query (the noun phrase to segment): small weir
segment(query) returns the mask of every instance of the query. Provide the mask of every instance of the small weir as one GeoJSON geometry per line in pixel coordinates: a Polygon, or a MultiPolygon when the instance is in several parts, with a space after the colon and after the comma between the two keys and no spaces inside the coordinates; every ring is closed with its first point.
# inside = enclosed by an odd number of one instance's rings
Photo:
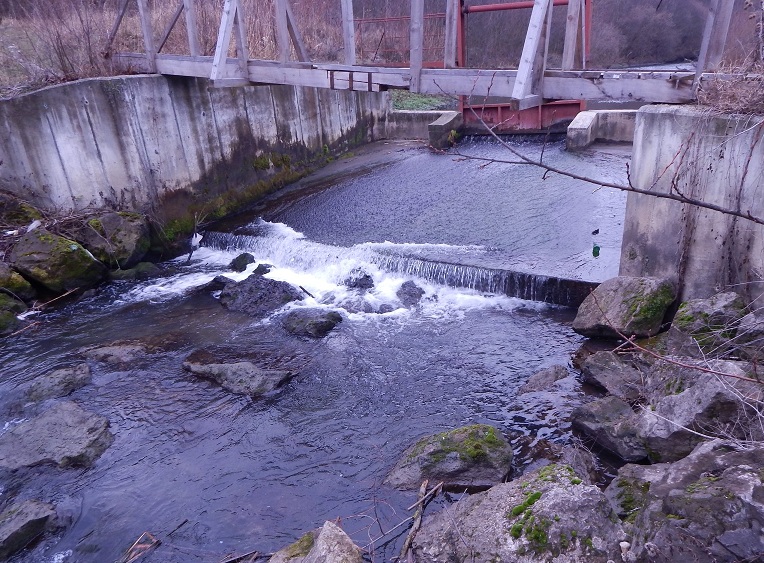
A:
{"type": "Polygon", "coordinates": [[[445,245],[405,245],[367,243],[347,248],[327,245],[306,240],[296,232],[293,237],[273,235],[264,221],[241,230],[248,231],[260,231],[260,235],[236,234],[208,231],[202,240],[202,245],[216,250],[250,252],[260,260],[271,261],[277,264],[287,264],[291,267],[314,268],[331,263],[350,263],[353,269],[367,267],[372,264],[386,271],[411,276],[434,283],[456,288],[466,288],[486,293],[501,294],[511,297],[571,307],[577,307],[598,283],[507,270],[440,261],[399,254],[396,252],[434,250],[442,254],[463,254],[467,252],[480,253],[485,251],[480,247],[449,247],[445,245]]]}

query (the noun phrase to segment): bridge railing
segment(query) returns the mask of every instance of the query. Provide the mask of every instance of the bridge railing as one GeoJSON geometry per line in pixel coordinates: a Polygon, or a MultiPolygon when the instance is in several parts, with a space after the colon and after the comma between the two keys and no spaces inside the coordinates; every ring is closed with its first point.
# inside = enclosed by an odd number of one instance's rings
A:
{"type": "Polygon", "coordinates": [[[734,0],[711,0],[697,71],[599,70],[587,68],[587,40],[595,31],[591,29],[591,0],[524,0],[482,6],[463,0],[410,0],[407,12],[391,18],[354,13],[353,0],[321,0],[320,5],[332,12],[333,25],[325,29],[329,41],[341,45],[327,51],[329,60],[317,61],[308,48],[296,12],[293,0],[247,3],[243,0],[225,0],[221,3],[214,45],[200,36],[199,27],[210,26],[209,3],[198,0],[176,0],[175,8],[157,30],[148,0],[121,0],[118,16],[109,35],[106,52],[110,54],[126,14],[137,11],[143,53],[113,52],[114,59],[134,69],[167,74],[210,78],[216,86],[232,86],[256,83],[286,84],[366,91],[379,91],[397,87],[420,93],[509,98],[515,109],[538,107],[546,100],[587,99],[620,99],[675,103],[691,101],[704,71],[721,61],[734,0]],[[521,55],[515,68],[469,68],[466,55],[465,24],[467,15],[498,9],[530,12],[521,55]],[[559,69],[549,69],[549,38],[554,8],[566,10],[563,52],[559,69]],[[250,45],[252,18],[246,9],[259,9],[255,22],[261,36],[275,37],[266,45],[250,45]],[[170,44],[178,45],[178,34],[184,35],[182,52],[166,53],[170,44]],[[252,57],[251,52],[264,53],[268,59],[252,57]]]}

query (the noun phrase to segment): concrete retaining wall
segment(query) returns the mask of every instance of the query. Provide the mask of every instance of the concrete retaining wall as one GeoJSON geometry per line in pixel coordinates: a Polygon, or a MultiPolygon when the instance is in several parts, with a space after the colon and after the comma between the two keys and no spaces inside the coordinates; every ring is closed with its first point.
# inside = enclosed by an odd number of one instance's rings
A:
{"type": "MultiPolygon", "coordinates": [[[[764,218],[764,118],[714,116],[701,108],[685,106],[645,106],[637,114],[631,177],[634,187],[661,193],[681,193],[688,197],[764,218]]],[[[628,197],[620,269],[621,275],[646,275],[672,277],[679,281],[682,299],[707,297],[727,287],[745,294],[751,301],[764,293],[764,227],[748,220],[674,201],[630,193],[628,197]]]]}
{"type": "Polygon", "coordinates": [[[146,211],[167,210],[168,206],[159,202],[174,199],[179,212],[191,199],[208,199],[227,190],[235,190],[268,179],[351,146],[384,137],[384,119],[388,104],[386,95],[346,92],[284,86],[256,86],[227,89],[211,88],[208,80],[151,75],[86,80],[50,88],[9,100],[0,101],[0,188],[17,194],[46,209],[83,209],[89,207],[127,208],[146,211]]]}
{"type": "Polygon", "coordinates": [[[587,147],[596,141],[617,142],[624,142],[633,143],[637,110],[591,110],[579,113],[567,128],[566,146],[568,150],[579,150],[587,147]]]}

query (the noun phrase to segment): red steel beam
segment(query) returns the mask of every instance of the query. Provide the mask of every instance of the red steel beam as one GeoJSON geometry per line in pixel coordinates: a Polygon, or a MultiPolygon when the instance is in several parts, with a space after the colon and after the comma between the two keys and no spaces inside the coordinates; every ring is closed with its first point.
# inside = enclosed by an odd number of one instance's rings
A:
{"type": "MultiPolygon", "coordinates": [[[[487,5],[469,6],[464,7],[464,13],[477,13],[498,11],[533,8],[534,4],[534,1],[529,0],[517,2],[487,5]]],[[[568,4],[568,0],[553,0],[553,6],[562,6],[568,4]]]]}

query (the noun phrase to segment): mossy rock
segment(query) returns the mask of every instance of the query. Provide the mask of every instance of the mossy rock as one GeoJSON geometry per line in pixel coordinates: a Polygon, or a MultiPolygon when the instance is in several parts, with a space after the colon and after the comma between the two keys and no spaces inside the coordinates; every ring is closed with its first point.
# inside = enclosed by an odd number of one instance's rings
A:
{"type": "Polygon", "coordinates": [[[512,448],[503,437],[500,431],[490,425],[476,424],[441,433],[423,438],[410,447],[385,480],[386,484],[401,489],[416,489],[425,478],[434,483],[444,481],[444,488],[461,490],[468,489],[475,490],[484,489],[504,480],[509,472],[512,459],[512,448]]]}
{"type": "Polygon", "coordinates": [[[109,212],[92,217],[83,223],[76,236],[77,240],[99,260],[113,267],[128,269],[138,263],[146,254],[150,247],[150,230],[148,221],[142,214],[131,212],[109,212]]]}
{"type": "Polygon", "coordinates": [[[20,299],[27,301],[34,299],[36,296],[36,292],[30,283],[17,272],[12,269],[8,264],[0,262],[0,288],[1,288],[11,293],[20,299]]]}
{"type": "Polygon", "coordinates": [[[730,342],[736,336],[739,325],[746,312],[746,306],[744,300],[737,294],[733,292],[723,292],[715,295],[708,299],[695,299],[684,302],[680,305],[672,322],[672,326],[687,334],[691,335],[705,352],[723,352],[737,343],[730,342]]]}
{"type": "Polygon", "coordinates": [[[104,265],[94,258],[92,254],[75,241],[54,234],[42,228],[38,228],[22,236],[11,252],[11,259],[15,269],[26,277],[39,283],[52,291],[59,293],[74,289],[91,287],[102,280],[106,272],[104,265]]]}
{"type": "Polygon", "coordinates": [[[676,299],[677,289],[673,281],[657,278],[620,276],[608,280],[599,285],[583,302],[573,323],[573,329],[580,334],[591,337],[621,338],[634,336],[642,338],[654,336],[660,331],[664,317],[668,308],[676,299]]]}
{"type": "Polygon", "coordinates": [[[33,206],[9,194],[0,192],[0,223],[16,227],[25,226],[43,217],[42,213],[33,206]]]}
{"type": "Polygon", "coordinates": [[[132,268],[128,269],[119,269],[110,271],[109,276],[112,281],[141,280],[146,280],[159,275],[162,271],[158,266],[150,262],[140,262],[132,268]]]}

